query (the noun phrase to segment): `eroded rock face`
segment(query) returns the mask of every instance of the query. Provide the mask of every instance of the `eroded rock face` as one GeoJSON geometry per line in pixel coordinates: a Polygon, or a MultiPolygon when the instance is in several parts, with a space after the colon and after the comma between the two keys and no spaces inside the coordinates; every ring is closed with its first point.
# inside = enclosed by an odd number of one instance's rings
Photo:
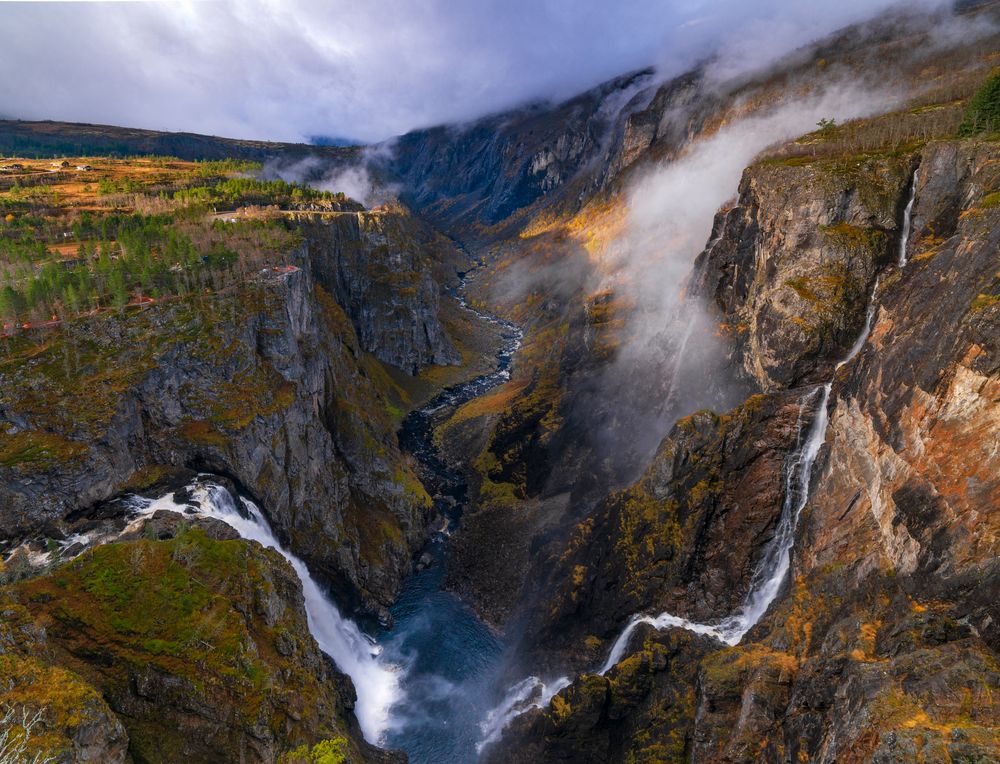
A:
{"type": "Polygon", "coordinates": [[[346,601],[375,611],[389,604],[409,564],[410,550],[422,535],[427,499],[398,448],[391,417],[364,360],[353,325],[335,300],[313,279],[304,249],[291,273],[268,273],[236,292],[203,301],[168,302],[131,315],[99,317],[69,326],[40,354],[11,363],[12,384],[4,387],[2,416],[7,432],[42,447],[25,451],[26,458],[0,468],[0,536],[14,539],[38,532],[59,538],[62,520],[72,512],[151,481],[165,465],[210,471],[233,477],[263,508],[277,532],[318,573],[329,580],[346,601]]]}
{"type": "Polygon", "coordinates": [[[762,550],[773,534],[784,501],[786,460],[813,414],[812,399],[802,401],[796,391],[756,396],[724,416],[704,411],[682,419],[663,443],[640,481],[608,499],[604,507],[578,526],[566,552],[551,566],[557,594],[539,617],[545,625],[537,641],[547,652],[561,645],[592,645],[591,665],[602,663],[611,641],[632,614],[668,612],[704,623],[735,611],[747,593],[762,550]]]}
{"type": "Polygon", "coordinates": [[[313,271],[319,283],[333,295],[351,319],[361,347],[387,363],[414,374],[430,364],[458,364],[461,359],[438,319],[440,286],[432,275],[432,269],[456,258],[443,256],[438,264],[432,256],[450,248],[449,244],[399,208],[343,214],[319,219],[304,227],[313,271]]]}
{"type": "Polygon", "coordinates": [[[892,570],[906,582],[914,597],[925,598],[933,592],[967,608],[955,615],[967,619],[995,648],[1000,642],[988,587],[977,593],[976,581],[984,584],[997,575],[995,555],[1000,518],[1000,473],[996,445],[1000,427],[1000,311],[991,296],[998,285],[997,254],[1000,249],[996,210],[983,202],[985,191],[1000,184],[996,163],[999,153],[990,144],[934,144],[925,149],[907,266],[886,282],[870,343],[838,384],[838,399],[829,430],[829,455],[810,506],[800,570],[805,573],[845,558],[845,550],[852,549],[849,578],[862,579],[877,571],[892,570]]]}
{"type": "Polygon", "coordinates": [[[844,159],[802,166],[772,160],[751,167],[744,173],[737,206],[719,213],[712,245],[700,256],[694,272],[702,277],[692,290],[713,300],[729,330],[736,335],[734,364],[765,391],[827,380],[835,363],[846,354],[863,326],[869,298],[878,273],[891,262],[900,236],[901,207],[911,175],[910,157],[885,159],[844,159]]]}
{"type": "Polygon", "coordinates": [[[639,649],[605,676],[585,675],[556,697],[549,708],[532,710],[515,719],[508,732],[500,742],[485,749],[483,760],[490,763],[573,762],[587,763],[640,761],[645,762],[682,761],[689,748],[687,727],[696,701],[695,685],[699,658],[713,650],[711,640],[678,630],[658,632],[650,628],[637,635],[639,649]]]}

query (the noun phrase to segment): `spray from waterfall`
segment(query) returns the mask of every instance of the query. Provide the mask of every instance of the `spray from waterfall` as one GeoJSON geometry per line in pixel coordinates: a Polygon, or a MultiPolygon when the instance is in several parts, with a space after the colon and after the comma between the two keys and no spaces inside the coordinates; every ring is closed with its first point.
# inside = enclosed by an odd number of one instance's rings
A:
{"type": "MultiPolygon", "coordinates": [[[[356,714],[364,736],[370,742],[378,744],[389,723],[389,708],[400,700],[400,667],[385,665],[378,660],[379,648],[349,619],[345,618],[310,573],[304,562],[283,547],[260,510],[252,501],[239,497],[242,512],[230,491],[202,476],[190,487],[196,515],[218,519],[235,529],[241,537],[276,550],[289,562],[301,581],[309,629],[322,650],[332,658],[339,669],[351,677],[357,693],[356,714]]],[[[156,500],[134,497],[133,506],[143,516],[161,509],[190,514],[192,505],[175,503],[172,493],[156,500]]]]}
{"type": "Polygon", "coordinates": [[[565,675],[547,683],[535,676],[530,676],[511,687],[497,706],[489,712],[480,725],[482,737],[476,748],[478,754],[488,745],[498,740],[509,722],[531,708],[545,708],[556,694],[571,683],[571,679],[565,675]]]}
{"type": "MultiPolygon", "coordinates": [[[[671,241],[666,272],[678,282],[680,261],[673,257],[675,247],[683,251],[694,233],[687,227],[703,231],[708,217],[702,208],[708,198],[716,212],[738,180],[727,175],[733,166],[743,167],[759,151],[786,133],[793,133],[814,103],[789,105],[764,118],[751,118],[732,124],[693,148],[685,158],[669,165],[642,183],[632,196],[631,225],[636,230],[618,255],[638,265],[642,276],[629,283],[662,296],[662,282],[649,275],[664,271],[662,241],[671,241]],[[688,178],[694,174],[700,187],[719,196],[691,201],[690,188],[696,184],[688,178]],[[683,237],[672,222],[664,228],[662,221],[683,221],[683,237]]],[[[727,645],[735,645],[759,621],[780,592],[788,572],[798,519],[808,501],[813,465],[825,440],[829,416],[828,409],[834,379],[811,388],[801,398],[795,448],[786,463],[784,499],[778,526],[754,572],[747,595],[736,612],[714,623],[698,623],[667,612],[657,615],[635,614],[613,643],[606,662],[596,671],[602,675],[622,659],[635,629],[644,622],[658,629],[676,627],[714,638],[727,645]],[[816,411],[806,431],[804,411],[816,411]]],[[[641,354],[663,338],[662,327],[682,313],[687,322],[681,331],[667,395],[671,401],[679,395],[677,381],[699,314],[697,305],[684,306],[689,312],[677,311],[677,305],[668,300],[666,305],[646,313],[653,318],[630,337],[625,349],[641,354]]],[[[483,724],[484,743],[497,738],[510,720],[538,704],[519,697],[527,688],[545,684],[535,676],[513,686],[483,724]]],[[[875,294],[879,284],[876,279],[869,301],[864,326],[844,358],[836,366],[837,371],[858,354],[870,335],[876,311],[875,294]]],[[[864,114],[872,94],[854,92],[858,99],[849,105],[843,97],[848,91],[826,95],[837,103],[837,111],[864,114]]],[[[900,265],[904,265],[916,184],[915,174],[903,219],[900,265]]],[[[721,237],[713,236],[707,246],[714,249],[721,237]]],[[[693,274],[688,283],[698,283],[697,274],[693,274]]]]}

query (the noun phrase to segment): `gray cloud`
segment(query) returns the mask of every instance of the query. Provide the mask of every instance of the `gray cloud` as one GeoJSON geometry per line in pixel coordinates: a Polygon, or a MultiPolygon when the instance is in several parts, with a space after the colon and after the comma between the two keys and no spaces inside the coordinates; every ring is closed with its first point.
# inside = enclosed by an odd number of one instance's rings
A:
{"type": "Polygon", "coordinates": [[[873,15],[891,5],[891,0],[659,0],[480,0],[340,0],[324,3],[301,0],[221,0],[177,3],[0,3],[3,49],[0,55],[0,112],[9,117],[85,121],[243,137],[297,140],[316,135],[347,136],[372,142],[422,126],[469,119],[530,100],[562,98],[628,70],[656,63],[666,75],[681,70],[697,58],[722,50],[728,67],[751,68],[847,23],[873,15]]]}

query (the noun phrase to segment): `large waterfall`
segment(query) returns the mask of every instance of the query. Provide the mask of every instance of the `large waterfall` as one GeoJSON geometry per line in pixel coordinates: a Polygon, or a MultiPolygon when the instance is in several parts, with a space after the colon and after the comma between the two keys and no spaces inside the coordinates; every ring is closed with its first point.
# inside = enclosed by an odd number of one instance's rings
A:
{"type": "Polygon", "coordinates": [[[134,507],[143,515],[163,509],[218,519],[235,529],[242,538],[255,541],[278,552],[288,560],[301,581],[310,631],[322,650],[334,660],[338,668],[351,677],[357,692],[356,715],[366,739],[373,743],[379,743],[389,722],[389,711],[400,695],[400,672],[395,666],[382,664],[378,659],[379,648],[362,633],[355,623],[342,615],[334,603],[312,576],[304,563],[281,544],[257,506],[250,500],[232,495],[230,491],[207,476],[202,476],[190,487],[192,503],[177,504],[174,492],[154,500],[133,497],[134,507]]]}

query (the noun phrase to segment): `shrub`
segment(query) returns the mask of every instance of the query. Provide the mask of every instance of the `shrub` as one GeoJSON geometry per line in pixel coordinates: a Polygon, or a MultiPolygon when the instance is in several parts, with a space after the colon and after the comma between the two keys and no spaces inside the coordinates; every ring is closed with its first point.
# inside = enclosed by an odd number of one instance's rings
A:
{"type": "Polygon", "coordinates": [[[347,761],[345,752],[346,740],[343,736],[322,741],[310,749],[306,744],[282,756],[280,760],[281,764],[343,764],[347,761]]]}

